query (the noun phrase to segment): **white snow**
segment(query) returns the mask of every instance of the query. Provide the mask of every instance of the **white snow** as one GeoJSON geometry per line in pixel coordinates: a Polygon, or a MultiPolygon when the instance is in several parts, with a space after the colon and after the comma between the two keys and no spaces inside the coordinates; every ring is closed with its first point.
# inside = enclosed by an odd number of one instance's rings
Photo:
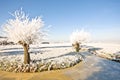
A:
{"type": "MultiPolygon", "coordinates": [[[[57,69],[62,69],[67,68],[73,66],[78,63],[82,60],[82,56],[79,54],[74,52],[71,46],[71,44],[70,46],[68,42],[67,44],[49,44],[35,45],[31,45],[30,50],[30,54],[31,60],[29,66],[30,67],[32,66],[32,68],[30,70],[30,72],[42,71],[46,70],[57,69]],[[33,67],[34,71],[32,71],[32,69],[33,67]],[[36,66],[34,68],[33,64],[34,65],[36,66]]],[[[23,51],[23,49],[19,46],[21,45],[11,45],[7,46],[0,46],[0,65],[1,69],[5,71],[20,72],[27,72],[28,68],[26,68],[26,64],[23,65],[24,56],[23,51]],[[14,70],[12,67],[12,66],[16,67],[14,70]]]]}
{"type": "MultiPolygon", "coordinates": [[[[74,50],[71,45],[71,43],[61,43],[57,44],[48,44],[34,45],[30,45],[30,56],[32,61],[36,61],[35,64],[33,63],[35,62],[30,62],[30,64],[35,65],[38,64],[43,63],[47,64],[45,63],[51,63],[51,65],[53,64],[57,64],[58,68],[59,68],[59,64],[63,66],[63,68],[67,68],[68,66],[72,65],[77,64],[80,59],[82,60],[82,57],[80,55],[76,54],[74,50]],[[66,67],[65,66],[66,64],[66,67]]],[[[9,61],[12,65],[15,62],[22,64],[23,62],[24,57],[23,50],[21,45],[9,45],[5,46],[0,46],[0,62],[2,61],[7,64],[8,62],[9,61]]],[[[103,54],[103,56],[110,57],[109,54],[113,54],[117,53],[116,54],[120,53],[120,45],[118,44],[108,43],[110,44],[106,43],[84,43],[82,46],[83,49],[98,48],[98,50],[96,50],[97,54],[103,54]]],[[[43,67],[42,65],[41,69],[43,67]]]]}
{"type": "Polygon", "coordinates": [[[84,45],[95,47],[93,48],[102,48],[97,51],[113,54],[114,53],[120,52],[120,44],[113,43],[109,43],[105,42],[107,43],[101,42],[97,42],[99,43],[88,43],[84,45]]]}
{"type": "MultiPolygon", "coordinates": [[[[64,61],[64,59],[68,58],[74,61],[74,59],[78,58],[74,55],[73,55],[69,53],[74,52],[74,49],[72,48],[70,43],[63,43],[61,44],[47,44],[35,45],[31,45],[30,49],[29,53],[30,51],[30,56],[32,60],[35,60],[48,59],[48,60],[55,59],[58,61],[64,61]]],[[[0,58],[1,56],[0,60],[4,59],[8,59],[10,61],[18,61],[23,62],[23,50],[21,45],[9,45],[5,46],[0,46],[0,58]]],[[[101,49],[96,51],[101,54],[104,52],[107,54],[107,53],[112,54],[119,53],[120,51],[120,44],[108,43],[88,43],[86,44],[86,43],[82,45],[90,46],[89,48],[91,47],[95,48],[99,48],[101,49]]]]}
{"type": "MultiPolygon", "coordinates": [[[[51,60],[55,60],[59,62],[59,63],[65,61],[65,59],[72,61],[75,61],[79,58],[75,55],[73,55],[74,53],[74,51],[69,43],[65,43],[67,44],[42,44],[38,46],[36,45],[31,45],[30,49],[29,53],[30,52],[31,61],[32,60],[42,60],[46,59],[51,60]],[[73,52],[72,54],[70,53],[73,52]]],[[[0,46],[0,60],[4,60],[3,59],[7,60],[11,62],[19,61],[21,64],[23,61],[23,56],[24,58],[22,46],[20,45],[8,45],[6,46],[0,46]]]]}
{"type": "Polygon", "coordinates": [[[70,42],[73,44],[75,44],[77,41],[77,43],[81,43],[89,41],[90,37],[90,33],[83,31],[85,30],[81,30],[79,31],[77,30],[71,34],[70,38],[70,42]]]}

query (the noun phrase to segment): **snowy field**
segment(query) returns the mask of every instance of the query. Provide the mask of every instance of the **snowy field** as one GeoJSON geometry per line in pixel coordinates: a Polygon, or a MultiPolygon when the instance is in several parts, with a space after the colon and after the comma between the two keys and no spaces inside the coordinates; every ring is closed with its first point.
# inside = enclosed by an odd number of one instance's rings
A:
{"type": "Polygon", "coordinates": [[[107,43],[103,42],[98,42],[100,43],[90,43],[86,44],[92,51],[92,48],[94,52],[92,53],[97,55],[98,55],[98,56],[112,60],[119,60],[120,62],[120,43],[109,43],[105,42],[107,43]]]}
{"type": "Polygon", "coordinates": [[[98,48],[102,48],[99,50],[109,53],[116,53],[120,51],[120,43],[116,44],[118,43],[107,43],[103,42],[99,42],[97,43],[88,43],[85,45],[92,46],[98,48]]]}
{"type": "MultiPolygon", "coordinates": [[[[36,72],[35,68],[37,70],[39,65],[40,67],[39,71],[55,69],[62,69],[67,68],[73,66],[78,63],[82,60],[82,57],[78,54],[75,53],[74,50],[69,43],[64,43],[66,44],[47,44],[35,45],[31,45],[30,48],[29,52],[30,52],[31,61],[29,67],[34,67],[34,70],[31,72],[36,72]]],[[[17,69],[21,67],[22,69],[22,66],[26,66],[27,65],[23,65],[24,56],[23,54],[23,50],[21,45],[9,45],[5,46],[0,46],[0,55],[1,67],[3,63],[4,67],[8,67],[2,70],[10,71],[13,66],[16,67],[17,67],[17,69]],[[12,67],[9,70],[6,70],[9,66],[6,65],[10,65],[12,67]],[[15,64],[16,63],[18,64],[15,64]],[[20,66],[17,66],[18,65],[20,66]]],[[[13,70],[16,72],[27,72],[29,71],[20,70],[22,71],[13,70]]]]}
{"type": "MultiPolygon", "coordinates": [[[[54,43],[52,44],[48,44],[32,45],[30,46],[30,50],[29,50],[31,57],[32,60],[37,59],[37,60],[42,59],[46,59],[56,57],[56,58],[62,56],[60,55],[65,55],[71,53],[69,52],[74,52],[74,50],[71,45],[70,43],[54,43]]],[[[100,42],[98,43],[86,43],[82,45],[86,45],[82,47],[85,48],[92,49],[96,49],[96,52],[99,54],[105,53],[108,54],[112,54],[110,55],[115,54],[120,54],[120,44],[114,43],[104,43],[100,42]]],[[[17,56],[23,58],[23,49],[21,45],[8,45],[6,46],[0,46],[0,55],[1,57],[6,56],[17,56]]]]}
{"type": "MultiPolygon", "coordinates": [[[[35,45],[31,45],[30,48],[29,52],[30,52],[31,61],[29,66],[27,65],[23,65],[24,56],[23,53],[23,49],[21,45],[14,45],[0,46],[0,66],[4,65],[5,70],[4,68],[3,70],[8,71],[12,71],[11,69],[13,66],[17,68],[17,69],[13,70],[16,72],[29,72],[25,70],[22,70],[23,68],[23,66],[31,67],[34,69],[30,71],[35,73],[38,68],[38,64],[40,66],[39,71],[49,70],[54,69],[62,69],[66,68],[71,67],[78,63],[82,60],[82,58],[80,54],[76,54],[70,43],[59,43],[55,44],[45,44],[35,45]],[[11,68],[7,69],[9,66],[5,65],[7,64],[10,65],[11,68]],[[21,69],[21,70],[17,70],[18,68],[21,69]],[[18,64],[15,64],[16,63],[18,64]]],[[[82,45],[82,49],[88,50],[88,51],[90,50],[97,55],[99,55],[101,57],[112,59],[112,58],[116,58],[116,55],[120,55],[120,46],[119,44],[111,43],[87,43],[82,45]]]]}
{"type": "MultiPolygon", "coordinates": [[[[54,57],[54,58],[59,56],[69,54],[70,52],[74,52],[74,50],[71,45],[70,43],[54,43],[52,44],[48,44],[32,45],[30,46],[30,50],[29,50],[31,57],[32,60],[37,59],[45,59],[54,57]]],[[[98,43],[86,43],[82,45],[86,45],[82,47],[85,48],[92,49],[90,48],[95,49],[97,50],[95,51],[99,54],[105,53],[108,54],[112,54],[110,55],[115,54],[120,54],[120,44],[114,43],[104,43],[100,42],[98,43]]],[[[0,54],[1,58],[3,56],[19,56],[20,58],[20,55],[22,59],[23,57],[23,49],[21,45],[9,45],[5,46],[0,46],[0,54]]]]}
{"type": "MultiPolygon", "coordinates": [[[[31,60],[35,60],[48,59],[57,58],[61,56],[62,58],[62,56],[65,57],[64,55],[68,56],[66,55],[72,52],[74,52],[74,50],[69,43],[65,43],[67,44],[46,44],[34,45],[30,45],[30,50],[29,50],[31,58],[31,60]]],[[[23,49],[21,45],[9,45],[5,46],[0,46],[0,56],[3,57],[9,57],[7,58],[12,57],[16,57],[18,60],[18,56],[20,58],[23,58],[23,49]]],[[[72,55],[69,55],[70,58],[72,55]]],[[[10,60],[12,60],[11,58],[10,60]]],[[[20,59],[22,60],[24,59],[20,59]]]]}

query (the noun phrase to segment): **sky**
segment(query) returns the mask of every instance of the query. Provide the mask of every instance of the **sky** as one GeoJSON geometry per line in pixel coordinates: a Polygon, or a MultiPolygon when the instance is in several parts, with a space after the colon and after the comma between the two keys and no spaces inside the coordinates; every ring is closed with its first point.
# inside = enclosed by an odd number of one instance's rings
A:
{"type": "Polygon", "coordinates": [[[41,16],[45,24],[45,27],[51,26],[48,33],[49,34],[48,39],[54,41],[65,41],[69,40],[71,33],[77,29],[79,29],[77,30],[83,29],[91,34],[92,40],[116,40],[120,41],[120,34],[119,36],[120,30],[120,0],[0,0],[0,35],[2,35],[2,25],[6,23],[7,20],[13,18],[9,13],[15,13],[13,12],[22,8],[25,13],[28,14],[30,18],[33,18],[37,16],[41,16]]]}

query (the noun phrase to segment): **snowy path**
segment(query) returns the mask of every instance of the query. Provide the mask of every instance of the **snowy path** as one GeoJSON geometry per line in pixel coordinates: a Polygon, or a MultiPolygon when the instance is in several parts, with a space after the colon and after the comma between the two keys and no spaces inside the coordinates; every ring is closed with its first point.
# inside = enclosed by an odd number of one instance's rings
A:
{"type": "Polygon", "coordinates": [[[89,53],[85,53],[87,52],[83,53],[86,57],[85,63],[84,61],[83,63],[78,65],[74,68],[73,68],[70,70],[65,72],[66,75],[70,77],[74,80],[120,80],[120,63],[115,62],[104,59],[96,56],[89,53]]]}

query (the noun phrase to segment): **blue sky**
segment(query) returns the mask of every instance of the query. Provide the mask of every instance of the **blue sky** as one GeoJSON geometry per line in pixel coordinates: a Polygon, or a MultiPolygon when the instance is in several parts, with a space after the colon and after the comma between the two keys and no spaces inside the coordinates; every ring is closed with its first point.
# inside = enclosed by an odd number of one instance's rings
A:
{"type": "MultiPolygon", "coordinates": [[[[9,12],[13,13],[14,11],[19,9],[22,7],[24,12],[30,15],[29,16],[29,17],[42,16],[43,21],[45,22],[45,26],[48,27],[46,26],[52,25],[49,32],[49,39],[52,40],[61,40],[59,41],[65,40],[69,40],[69,37],[73,30],[74,31],[76,29],[83,29],[91,33],[93,40],[120,40],[120,34],[119,36],[120,30],[120,0],[0,0],[0,26],[5,23],[8,19],[12,18],[12,17],[9,13],[9,12]]],[[[1,27],[0,29],[1,31],[1,27]]]]}

